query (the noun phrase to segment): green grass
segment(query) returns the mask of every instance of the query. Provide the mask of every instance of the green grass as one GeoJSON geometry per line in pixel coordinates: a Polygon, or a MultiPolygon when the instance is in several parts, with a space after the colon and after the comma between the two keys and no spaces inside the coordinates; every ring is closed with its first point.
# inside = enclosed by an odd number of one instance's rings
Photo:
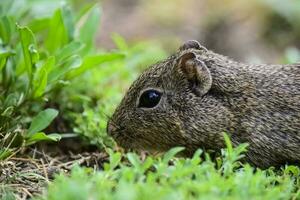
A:
{"type": "Polygon", "coordinates": [[[279,170],[275,171],[271,169],[267,170],[254,169],[247,164],[241,165],[237,160],[245,149],[245,145],[241,145],[235,149],[225,149],[221,159],[219,159],[218,166],[210,160],[207,154],[205,161],[200,158],[202,151],[198,150],[191,159],[175,158],[173,156],[183,148],[175,148],[166,153],[163,157],[154,157],[148,156],[143,162],[138,155],[131,153],[123,155],[123,160],[121,154],[110,151],[110,161],[104,164],[104,171],[94,171],[90,168],[85,168],[75,167],[72,171],[70,176],[62,174],[56,176],[54,182],[50,184],[48,189],[40,199],[58,200],[59,199],[72,199],[76,200],[89,199],[118,199],[122,200],[147,199],[173,199],[262,199],[266,200],[285,199],[300,199],[300,190],[299,186],[300,182],[300,169],[294,166],[287,166],[279,170]]]}
{"type": "MultiPolygon", "coordinates": [[[[122,97],[122,93],[146,66],[166,57],[166,53],[156,42],[146,41],[128,45],[121,36],[113,33],[112,38],[116,46],[116,50],[110,51],[95,46],[94,42],[102,12],[98,4],[86,3],[81,7],[76,6],[79,1],[69,1],[62,5],[60,0],[51,1],[47,0],[2,0],[0,4],[0,162],[9,161],[10,157],[34,144],[44,141],[56,142],[65,137],[79,137],[89,145],[96,145],[100,150],[109,152],[109,162],[101,164],[101,171],[96,171],[91,168],[75,167],[70,174],[60,174],[46,187],[44,193],[36,199],[160,199],[300,199],[300,168],[295,166],[284,166],[280,169],[261,170],[239,162],[246,148],[244,144],[236,148],[231,147],[229,139],[225,136],[227,148],[222,150],[220,157],[213,161],[200,150],[191,158],[174,158],[182,148],[174,148],[162,156],[148,156],[142,160],[140,156],[134,153],[124,154],[110,150],[116,146],[106,132],[106,121],[122,97]],[[54,125],[54,119],[65,126],[65,130],[61,130],[54,125]]],[[[289,48],[284,62],[290,62],[299,57],[299,50],[289,48]]],[[[14,199],[13,191],[0,187],[0,195],[1,199],[14,199]]]]}

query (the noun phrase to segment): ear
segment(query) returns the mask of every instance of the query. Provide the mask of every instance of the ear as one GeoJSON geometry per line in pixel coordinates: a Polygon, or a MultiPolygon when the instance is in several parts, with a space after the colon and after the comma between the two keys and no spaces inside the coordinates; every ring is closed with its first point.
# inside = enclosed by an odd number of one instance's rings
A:
{"type": "Polygon", "coordinates": [[[202,96],[207,93],[210,89],[212,85],[212,79],[211,74],[205,63],[197,58],[195,54],[192,52],[187,52],[180,57],[178,61],[179,70],[183,73],[189,82],[192,90],[197,96],[202,96]]]}
{"type": "Polygon", "coordinates": [[[196,49],[201,50],[208,51],[205,47],[201,45],[198,41],[194,40],[190,40],[186,41],[181,47],[179,47],[180,52],[181,51],[189,49],[196,49]]]}

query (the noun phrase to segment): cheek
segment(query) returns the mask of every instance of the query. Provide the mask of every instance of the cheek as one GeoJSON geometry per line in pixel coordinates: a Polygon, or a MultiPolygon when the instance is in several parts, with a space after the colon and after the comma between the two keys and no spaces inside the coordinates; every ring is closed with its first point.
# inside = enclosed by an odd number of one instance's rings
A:
{"type": "Polygon", "coordinates": [[[152,135],[162,130],[162,126],[163,122],[160,119],[153,115],[147,114],[143,113],[145,114],[137,114],[134,120],[135,121],[129,122],[131,131],[132,131],[141,136],[145,136],[146,138],[148,135],[152,135]]]}
{"type": "Polygon", "coordinates": [[[149,137],[161,138],[168,137],[168,138],[181,133],[181,124],[179,120],[175,117],[165,117],[161,118],[157,118],[151,121],[149,121],[143,125],[143,130],[147,133],[146,136],[149,137]]]}

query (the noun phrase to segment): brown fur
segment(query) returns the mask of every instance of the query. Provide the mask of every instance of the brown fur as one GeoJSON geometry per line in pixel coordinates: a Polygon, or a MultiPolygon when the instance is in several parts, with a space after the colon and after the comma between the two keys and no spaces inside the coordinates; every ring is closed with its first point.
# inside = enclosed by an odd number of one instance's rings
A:
{"type": "Polygon", "coordinates": [[[300,64],[288,65],[250,65],[237,62],[208,50],[195,41],[188,41],[172,56],[146,69],[132,85],[113,115],[108,125],[108,131],[120,145],[126,148],[165,151],[174,146],[184,146],[190,154],[198,148],[218,150],[224,147],[223,131],[229,133],[234,145],[247,142],[249,145],[245,160],[258,167],[278,166],[287,163],[300,163],[300,64]],[[153,108],[140,108],[136,106],[142,91],[152,88],[162,91],[162,97],[159,104],[153,108]],[[212,82],[208,83],[211,77],[212,82]]]}

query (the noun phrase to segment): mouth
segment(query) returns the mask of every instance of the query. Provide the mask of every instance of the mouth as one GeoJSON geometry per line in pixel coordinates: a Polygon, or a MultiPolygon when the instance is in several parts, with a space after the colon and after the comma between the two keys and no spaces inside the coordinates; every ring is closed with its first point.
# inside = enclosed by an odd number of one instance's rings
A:
{"type": "Polygon", "coordinates": [[[146,151],[144,150],[148,151],[152,149],[155,145],[151,143],[144,138],[140,138],[136,136],[134,137],[133,138],[133,134],[126,132],[117,132],[119,133],[115,133],[111,134],[111,135],[117,144],[119,146],[128,151],[134,150],[141,151],[139,150],[146,151]]]}
{"type": "Polygon", "coordinates": [[[107,133],[112,137],[119,147],[120,147],[126,150],[137,150],[148,151],[153,152],[151,151],[158,152],[156,151],[162,152],[172,147],[172,145],[163,142],[158,140],[158,138],[154,139],[150,137],[145,137],[145,134],[141,134],[134,132],[129,132],[123,125],[122,127],[118,125],[117,127],[113,122],[109,122],[107,128],[107,133]]]}

